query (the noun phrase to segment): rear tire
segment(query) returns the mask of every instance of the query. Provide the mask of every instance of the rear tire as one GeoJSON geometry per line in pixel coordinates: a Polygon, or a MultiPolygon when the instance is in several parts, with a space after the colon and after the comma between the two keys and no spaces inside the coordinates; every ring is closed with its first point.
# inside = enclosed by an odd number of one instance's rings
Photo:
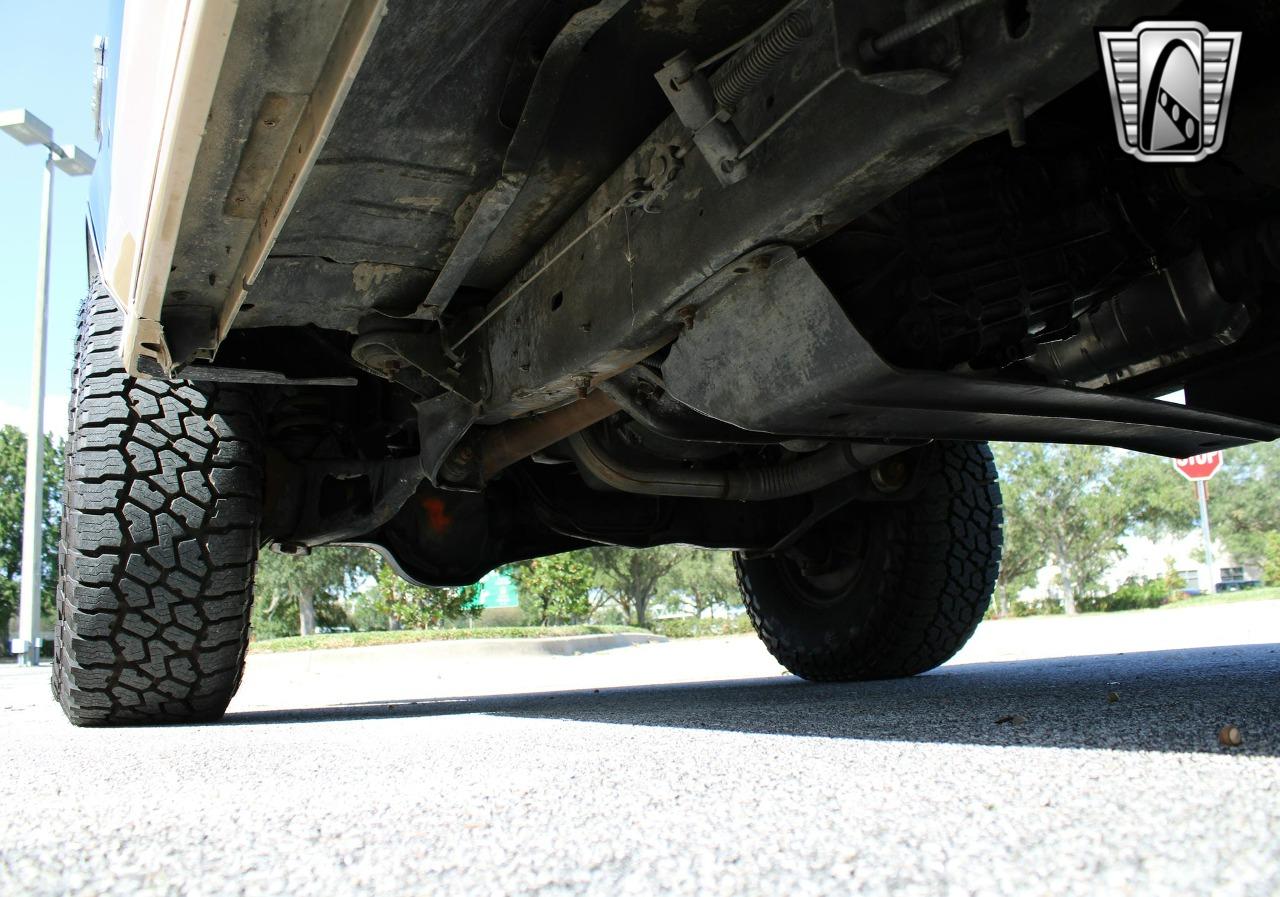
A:
{"type": "Polygon", "coordinates": [[[58,577],[53,692],[72,724],[97,725],[206,721],[220,719],[239,682],[246,651],[261,508],[260,444],[248,394],[227,386],[133,379],[125,374],[118,353],[124,316],[99,282],[94,283],[80,314],[72,388],[58,577]]]}
{"type": "Polygon", "coordinates": [[[823,521],[790,551],[779,555],[753,558],[734,555],[746,609],[768,650],[792,673],[814,681],[848,681],[910,676],[932,668],[951,658],[971,636],[989,604],[998,571],[1002,538],[1001,498],[992,454],[986,443],[936,443],[914,454],[922,480],[920,492],[907,501],[851,507],[823,521]]]}

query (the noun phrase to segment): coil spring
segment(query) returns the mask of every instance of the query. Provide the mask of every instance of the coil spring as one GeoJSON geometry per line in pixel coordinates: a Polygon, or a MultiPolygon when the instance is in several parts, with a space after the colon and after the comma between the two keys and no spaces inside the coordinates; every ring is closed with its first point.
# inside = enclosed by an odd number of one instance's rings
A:
{"type": "Polygon", "coordinates": [[[807,14],[793,11],[766,34],[743,56],[729,65],[723,79],[714,91],[717,104],[724,109],[733,109],[736,104],[762,81],[768,72],[812,34],[812,24],[807,14]]]}

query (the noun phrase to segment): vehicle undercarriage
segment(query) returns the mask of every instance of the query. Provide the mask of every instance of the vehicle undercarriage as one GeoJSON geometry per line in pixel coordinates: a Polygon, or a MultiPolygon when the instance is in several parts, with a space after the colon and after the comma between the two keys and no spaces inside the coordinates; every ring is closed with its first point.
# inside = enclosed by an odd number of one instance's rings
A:
{"type": "MultiPolygon", "coordinates": [[[[786,555],[814,588],[815,608],[862,576],[847,559],[887,556],[936,562],[987,595],[999,560],[999,497],[984,440],[1086,442],[1179,456],[1280,436],[1274,367],[1280,324],[1280,153],[1272,127],[1276,81],[1261,52],[1242,55],[1225,149],[1197,165],[1141,165],[1118,148],[1093,28],[1161,16],[1241,29],[1258,49],[1276,33],[1280,18],[1263,2],[1177,4],[1128,0],[909,3],[833,0],[577,0],[390,3],[311,170],[280,209],[275,190],[308,110],[298,84],[326,84],[323,66],[382,5],[331,0],[332,18],[305,4],[243,2],[229,45],[241,75],[219,83],[179,240],[162,313],[165,352],[126,360],[140,374],[249,393],[261,428],[264,490],[259,541],[289,553],[327,544],[368,544],[418,583],[469,584],[500,564],[596,544],[640,547],[675,542],[738,551],[741,571],[762,589],[764,561],[786,555]],[[913,526],[970,514],[971,564],[911,535],[913,526]],[[1186,405],[1156,399],[1182,387],[1186,405]],[[858,546],[829,534],[859,531],[858,546]]],[[[815,679],[899,673],[926,668],[948,652],[854,667],[789,647],[776,649],[815,679]]],[[[890,576],[875,588],[937,603],[937,591],[890,576]]],[[[762,635],[800,623],[757,614],[762,635]]]]}
{"type": "MultiPolygon", "coordinates": [[[[1280,277],[1268,73],[1244,62],[1227,149],[1198,166],[1137,165],[1115,146],[1091,28],[1159,13],[1192,19],[1195,5],[1110,2],[940,4],[971,7],[871,58],[863,44],[926,15],[927,3],[712,3],[483,3],[391,6],[313,174],[210,366],[206,356],[219,267],[205,257],[238,219],[200,215],[171,279],[165,322],[178,376],[205,378],[259,371],[275,468],[263,534],[287,546],[351,540],[383,546],[410,577],[436,583],[469,581],[502,561],[596,542],[641,545],[670,541],[750,549],[769,548],[811,518],[812,494],[859,471],[864,494],[876,461],[933,438],[1090,441],[1182,456],[1277,434],[1280,416],[1263,380],[1279,316],[1270,288],[1280,277]],[[687,481],[782,470],[843,445],[850,456],[793,488],[736,495],[687,481]],[[695,136],[666,95],[678,77],[722,113],[695,136]],[[456,528],[432,531],[422,502],[441,502],[456,528]],[[1148,401],[1185,384],[1188,407],[1148,401]],[[608,479],[598,468],[613,462],[643,475],[608,479]],[[693,68],[750,37],[738,54],[693,68]]],[[[209,176],[208,197],[227,197],[254,144],[209,176]]],[[[1260,45],[1269,22],[1262,3],[1230,5],[1260,45]]]]}

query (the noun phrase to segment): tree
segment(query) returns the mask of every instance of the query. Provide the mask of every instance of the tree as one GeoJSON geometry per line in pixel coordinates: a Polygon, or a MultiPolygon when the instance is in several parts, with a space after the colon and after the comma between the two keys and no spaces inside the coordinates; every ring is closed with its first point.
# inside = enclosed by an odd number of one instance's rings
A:
{"type": "Polygon", "coordinates": [[[1271,532],[1266,534],[1264,542],[1263,576],[1266,585],[1280,585],[1280,532],[1271,532]]]}
{"type": "MultiPolygon", "coordinates": [[[[995,445],[1004,496],[1006,524],[1004,558],[997,588],[1011,591],[1038,567],[1037,556],[1058,564],[1067,612],[1072,611],[1075,597],[1089,594],[1121,549],[1119,537],[1128,532],[1156,539],[1169,533],[1185,534],[1197,525],[1198,505],[1193,486],[1175,472],[1167,458],[1117,450],[1080,446],[1050,446],[1012,443],[995,445]]],[[[1268,556],[1268,535],[1280,532],[1280,504],[1273,499],[1280,480],[1280,444],[1265,443],[1227,450],[1224,467],[1210,483],[1210,510],[1215,538],[1223,542],[1238,561],[1261,562],[1268,556]]],[[[1170,589],[1178,588],[1176,575],[1164,577],[1170,589]]]]}
{"type": "Polygon", "coordinates": [[[605,547],[588,550],[591,561],[597,572],[597,584],[622,608],[628,619],[638,626],[648,627],[648,609],[658,590],[659,583],[679,562],[687,549],[677,546],[661,546],[647,549],[632,549],[605,547]]]}
{"type": "Polygon", "coordinates": [[[1186,585],[1185,578],[1177,569],[1176,559],[1168,555],[1165,559],[1165,570],[1162,578],[1166,591],[1166,597],[1171,598],[1184,589],[1186,585]]]}
{"type": "Polygon", "coordinates": [[[376,582],[379,609],[405,627],[417,629],[435,628],[452,619],[478,617],[484,609],[477,601],[480,589],[476,584],[459,587],[434,587],[412,585],[402,578],[385,562],[378,570],[376,582]]]}
{"type": "Polygon", "coordinates": [[[580,622],[588,616],[592,609],[589,593],[593,584],[594,572],[583,552],[572,552],[528,561],[513,565],[505,571],[515,580],[519,590],[519,604],[528,621],[540,626],[580,622]]]}
{"type": "Polygon", "coordinates": [[[1193,485],[1175,471],[1168,458],[1120,450],[1111,450],[1117,461],[1111,486],[1125,503],[1131,529],[1135,534],[1155,539],[1170,533],[1182,534],[1197,525],[1198,507],[1193,485]]]}
{"type": "Polygon", "coordinates": [[[373,554],[366,549],[342,547],[316,548],[306,556],[290,556],[264,550],[259,556],[255,584],[256,598],[253,616],[253,626],[256,637],[276,637],[296,634],[307,635],[315,633],[318,624],[327,627],[347,624],[346,612],[341,603],[372,571],[373,554]]]}
{"type": "MultiPolygon", "coordinates": [[[[1274,498],[1280,479],[1280,443],[1261,443],[1225,450],[1223,468],[1208,484],[1213,535],[1241,562],[1260,562],[1266,556],[1266,534],[1280,531],[1280,505],[1274,498]]],[[[1185,533],[1198,525],[1198,501],[1194,486],[1174,471],[1168,459],[1123,452],[1127,456],[1118,468],[1115,484],[1133,505],[1131,509],[1135,532],[1155,538],[1168,533],[1185,533]]]]}
{"type": "Polygon", "coordinates": [[[697,619],[713,607],[740,604],[740,595],[732,563],[727,552],[688,548],[660,582],[657,590],[668,610],[692,615],[697,619]]]}
{"type": "MultiPolygon", "coordinates": [[[[1280,443],[1261,443],[1225,450],[1223,469],[1208,483],[1213,534],[1239,562],[1260,562],[1266,557],[1266,534],[1280,531],[1280,505],[1274,498],[1280,479],[1280,443]]],[[[1136,533],[1154,538],[1169,533],[1186,533],[1198,525],[1198,501],[1194,486],[1174,471],[1167,458],[1123,452],[1125,458],[1117,469],[1116,487],[1132,505],[1130,512],[1136,533]]]]}
{"type": "Polygon", "coordinates": [[[1007,617],[1011,608],[1011,598],[1035,582],[1038,572],[1048,561],[1048,548],[1044,530],[1038,524],[1038,508],[1035,494],[1026,487],[1028,476],[1027,466],[1033,463],[1035,456],[1028,445],[1019,443],[992,443],[1001,481],[1004,526],[1001,564],[996,586],[997,613],[1007,617]]]}
{"type": "MultiPolygon", "coordinates": [[[[1214,537],[1222,542],[1238,562],[1262,562],[1267,556],[1267,534],[1280,532],[1280,503],[1275,499],[1280,485],[1280,443],[1270,442],[1229,449],[1224,453],[1224,466],[1209,483],[1210,515],[1214,537]]],[[[1192,517],[1198,513],[1192,504],[1192,517]]]]}
{"type": "Polygon", "coordinates": [[[1048,556],[1058,567],[1065,612],[1075,613],[1076,598],[1094,591],[1114,558],[1124,551],[1119,541],[1132,522],[1133,507],[1113,482],[1119,456],[1107,449],[1093,446],[1025,444],[1013,449],[1018,459],[1002,480],[1008,502],[1026,501],[1028,515],[1021,525],[1038,529],[1048,556]]]}
{"type": "MultiPolygon", "coordinates": [[[[0,635],[7,633],[7,625],[19,605],[23,537],[25,474],[27,440],[25,434],[15,426],[7,425],[0,428],[0,572],[4,577],[0,584],[0,635]]],[[[53,616],[56,590],[57,550],[60,529],[63,474],[63,445],[46,434],[44,438],[44,518],[42,556],[42,608],[47,615],[53,616]]]]}

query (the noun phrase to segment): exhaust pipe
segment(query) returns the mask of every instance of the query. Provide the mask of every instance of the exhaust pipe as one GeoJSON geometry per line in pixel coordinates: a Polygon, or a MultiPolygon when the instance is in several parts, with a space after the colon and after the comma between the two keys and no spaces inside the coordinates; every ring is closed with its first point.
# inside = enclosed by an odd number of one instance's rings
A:
{"type": "Polygon", "coordinates": [[[611,455],[596,436],[587,429],[568,437],[568,444],[581,469],[609,487],[628,493],[748,501],[762,501],[784,498],[808,493],[871,467],[882,459],[903,451],[905,447],[841,443],[832,445],[792,463],[763,468],[724,471],[708,470],[689,470],[674,466],[640,466],[611,455]]]}

